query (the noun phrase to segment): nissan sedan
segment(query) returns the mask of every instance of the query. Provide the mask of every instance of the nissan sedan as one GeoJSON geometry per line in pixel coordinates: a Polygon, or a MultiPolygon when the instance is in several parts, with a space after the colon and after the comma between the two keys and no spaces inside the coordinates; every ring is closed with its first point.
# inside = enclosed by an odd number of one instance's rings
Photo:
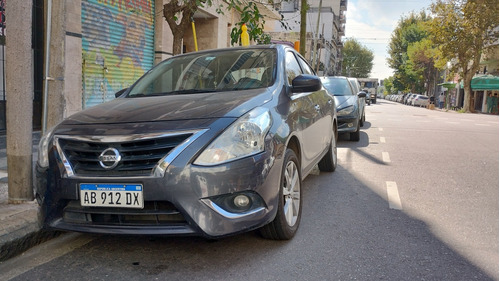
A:
{"type": "Polygon", "coordinates": [[[337,165],[337,120],[334,97],[326,91],[310,66],[294,49],[283,45],[271,45],[213,50],[175,56],[160,63],[112,101],[89,108],[71,116],[46,133],[40,141],[38,162],[36,168],[35,195],[40,206],[40,219],[45,227],[63,230],[109,234],[194,235],[215,238],[259,229],[263,236],[270,239],[292,239],[299,226],[302,209],[302,181],[317,164],[321,171],[333,172],[337,165]]]}

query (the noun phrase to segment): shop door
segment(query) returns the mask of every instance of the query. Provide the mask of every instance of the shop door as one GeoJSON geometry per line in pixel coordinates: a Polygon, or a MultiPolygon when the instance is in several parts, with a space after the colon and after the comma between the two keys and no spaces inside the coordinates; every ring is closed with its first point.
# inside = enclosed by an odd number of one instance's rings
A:
{"type": "Polygon", "coordinates": [[[116,92],[131,85],[153,66],[154,58],[154,0],[122,1],[112,1],[82,0],[82,39],[83,61],[82,65],[83,83],[83,107],[87,108],[113,99],[116,92]]]}

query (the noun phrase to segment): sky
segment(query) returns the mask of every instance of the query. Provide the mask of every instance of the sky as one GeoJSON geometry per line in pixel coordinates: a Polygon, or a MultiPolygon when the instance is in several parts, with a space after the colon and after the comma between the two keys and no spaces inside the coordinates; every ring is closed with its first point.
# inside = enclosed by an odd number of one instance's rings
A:
{"type": "Polygon", "coordinates": [[[393,75],[393,70],[387,65],[388,51],[388,47],[393,30],[397,27],[399,20],[413,11],[418,12],[424,9],[428,12],[428,9],[433,1],[431,0],[422,0],[418,1],[412,0],[348,0],[347,5],[345,34],[344,39],[351,38],[355,38],[362,45],[374,52],[374,65],[370,77],[374,78],[383,79],[387,78],[393,75]]]}

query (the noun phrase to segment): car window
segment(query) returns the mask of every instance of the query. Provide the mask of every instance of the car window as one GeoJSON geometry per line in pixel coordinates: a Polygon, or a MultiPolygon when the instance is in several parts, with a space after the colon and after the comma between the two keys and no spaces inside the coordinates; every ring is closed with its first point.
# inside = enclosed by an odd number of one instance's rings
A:
{"type": "Polygon", "coordinates": [[[285,59],[286,71],[287,76],[289,85],[292,85],[292,80],[296,77],[303,73],[302,72],[301,68],[293,52],[287,52],[286,55],[285,59]]]}
{"type": "Polygon", "coordinates": [[[276,51],[272,49],[236,49],[233,51],[196,53],[170,58],[153,69],[137,82],[129,92],[128,97],[136,97],[175,94],[185,94],[237,90],[262,88],[271,86],[274,81],[276,65],[276,51]]]}
{"type": "Polygon", "coordinates": [[[358,81],[356,80],[358,79],[349,79],[349,80],[354,91],[356,93],[360,92],[360,85],[358,81]]]}
{"type": "Polygon", "coordinates": [[[346,78],[338,77],[326,77],[321,79],[325,88],[332,94],[336,96],[349,96],[354,95],[354,93],[349,82],[346,78]]]}
{"type": "Polygon", "coordinates": [[[297,58],[302,68],[303,72],[303,73],[308,74],[315,75],[315,73],[313,69],[308,65],[308,63],[304,61],[301,57],[299,57],[297,58]]]}

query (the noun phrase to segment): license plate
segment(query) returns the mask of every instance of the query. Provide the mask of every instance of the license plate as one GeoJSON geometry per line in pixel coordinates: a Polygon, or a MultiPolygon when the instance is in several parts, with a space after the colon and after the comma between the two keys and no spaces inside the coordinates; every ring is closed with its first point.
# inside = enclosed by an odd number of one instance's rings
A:
{"type": "Polygon", "coordinates": [[[80,201],[82,206],[97,207],[110,207],[133,208],[143,208],[144,204],[143,195],[143,186],[140,184],[80,184],[80,201]]]}

